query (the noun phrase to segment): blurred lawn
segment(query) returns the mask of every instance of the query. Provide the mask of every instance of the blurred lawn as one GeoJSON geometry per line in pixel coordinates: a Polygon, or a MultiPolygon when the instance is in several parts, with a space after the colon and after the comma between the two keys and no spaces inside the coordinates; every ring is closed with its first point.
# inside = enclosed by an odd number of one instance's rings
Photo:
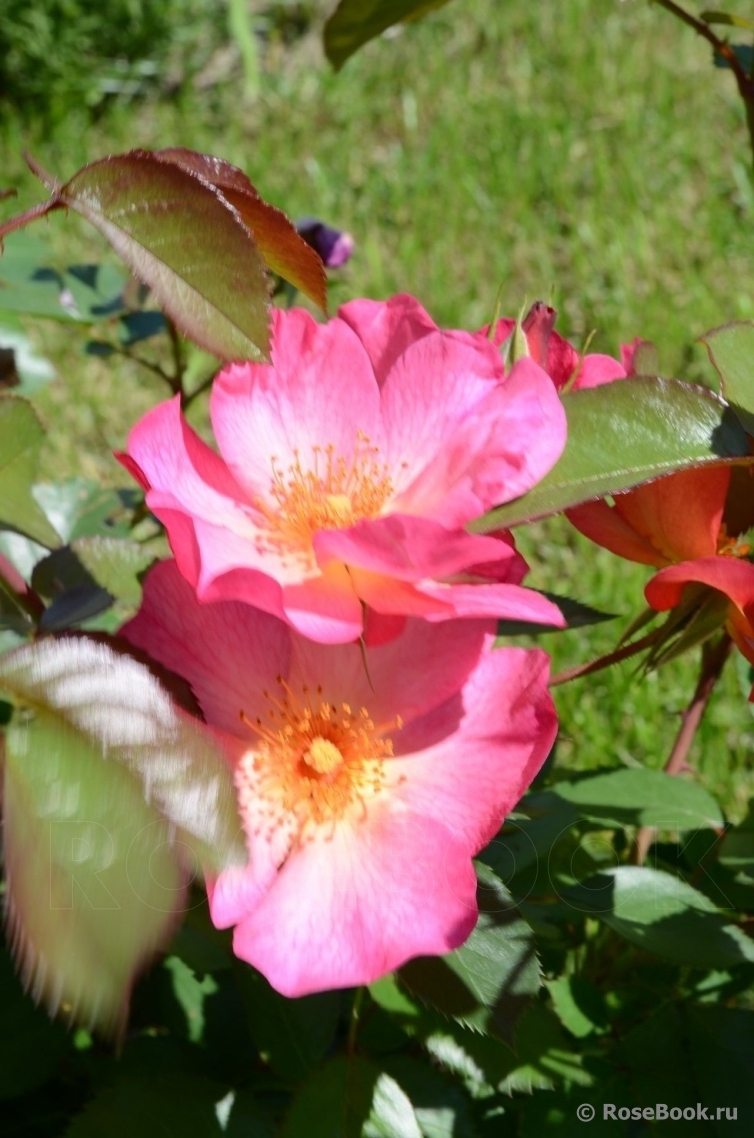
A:
{"type": "MultiPolygon", "coordinates": [[[[226,74],[215,85],[160,102],[114,103],[96,123],[74,107],[52,140],[40,141],[30,127],[6,126],[0,142],[2,185],[17,184],[23,206],[41,197],[21,162],[21,146],[28,145],[45,167],[64,178],[88,160],[135,146],[183,145],[223,155],[246,170],[263,194],[292,215],[315,214],[352,232],[358,245],[350,266],[332,283],[332,306],[354,295],[384,297],[402,289],[416,294],[441,324],[473,328],[489,319],[501,283],[504,311],[512,313],[536,297],[553,298],[561,313],[559,328],[579,345],[595,329],[592,350],[616,352],[620,342],[638,334],[658,343],[663,373],[698,379],[707,371],[705,355],[692,341],[705,330],[730,319],[754,317],[754,194],[748,175],[748,138],[730,74],[712,69],[709,50],[688,30],[640,0],[456,0],[427,20],[369,45],[336,76],[324,62],[314,34],[287,46],[274,36],[261,51],[261,97],[244,101],[240,66],[230,53],[226,74]]],[[[42,475],[52,479],[79,472],[113,484],[124,478],[110,456],[136,418],[166,392],[150,374],[84,357],[71,330],[35,323],[32,336],[57,365],[61,378],[39,395],[38,405],[51,430],[42,475]]],[[[690,658],[639,683],[628,665],[556,691],[563,727],[557,762],[582,768],[625,761],[661,767],[695,682],[690,658]]],[[[532,583],[629,617],[639,607],[646,572],[597,551],[558,520],[526,530],[520,541],[534,567],[532,583]]],[[[706,784],[739,818],[754,787],[750,766],[754,721],[732,666],[697,739],[695,756],[706,784]]],[[[54,216],[45,230],[60,264],[106,257],[100,239],[73,219],[54,216]]],[[[559,667],[611,648],[620,621],[546,641],[559,667]]]]}

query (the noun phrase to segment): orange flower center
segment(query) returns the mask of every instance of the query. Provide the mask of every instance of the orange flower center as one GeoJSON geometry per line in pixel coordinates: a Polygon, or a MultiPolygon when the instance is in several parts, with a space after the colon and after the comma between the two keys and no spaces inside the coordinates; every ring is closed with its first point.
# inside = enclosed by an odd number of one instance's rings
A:
{"type": "Polygon", "coordinates": [[[745,543],[741,543],[738,538],[729,536],[725,525],[723,523],[720,528],[717,540],[717,554],[722,556],[745,557],[749,556],[752,550],[751,544],[745,543]]]}
{"type": "Polygon", "coordinates": [[[294,460],[286,470],[280,467],[276,458],[272,458],[272,479],[270,491],[275,507],[263,507],[269,521],[269,535],[277,547],[304,553],[310,552],[313,536],[318,530],[347,528],[362,519],[376,517],[393,492],[393,485],[387,465],[379,462],[379,449],[360,431],[352,455],[347,459],[337,454],[335,446],[313,447],[313,469],[307,469],[302,465],[298,451],[293,450],[294,460]]]}
{"type": "MultiPolygon", "coordinates": [[[[256,734],[258,742],[242,758],[234,775],[242,816],[248,832],[261,833],[269,840],[281,827],[291,829],[291,838],[303,837],[307,827],[334,823],[346,816],[365,817],[368,805],[386,786],[385,759],[393,754],[392,739],[381,734],[364,706],[355,712],[347,702],[337,705],[324,699],[319,686],[313,696],[305,685],[299,698],[284,679],[278,677],[280,696],[263,693],[268,706],[266,716],[252,721],[241,711],[241,719],[256,734]]],[[[402,723],[399,717],[387,727],[400,730],[402,723]]]]}

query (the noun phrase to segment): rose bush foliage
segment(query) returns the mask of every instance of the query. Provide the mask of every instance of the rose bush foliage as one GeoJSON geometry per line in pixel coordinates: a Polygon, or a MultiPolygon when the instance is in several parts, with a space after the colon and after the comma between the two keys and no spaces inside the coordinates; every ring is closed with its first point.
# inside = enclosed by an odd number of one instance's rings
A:
{"type": "MultiPolygon", "coordinates": [[[[204,1126],[308,1136],[313,1119],[350,1133],[490,1133],[504,1117],[511,1135],[539,1133],[538,1107],[510,1103],[532,1085],[553,1088],[558,1118],[574,1101],[615,1094],[614,1083],[656,1040],[699,1061],[698,1041],[740,1030],[750,1013],[736,1003],[753,961],[750,897],[751,819],[727,832],[722,810],[694,780],[638,766],[573,775],[545,762],[557,735],[547,653],[500,642],[604,615],[523,587],[527,566],[495,511],[513,508],[519,524],[549,512],[535,495],[555,483],[573,524],[610,551],[658,569],[645,597],[656,610],[673,609],[677,630],[703,611],[705,635],[753,660],[750,437],[754,382],[717,340],[722,396],[642,374],[653,355],[638,338],[618,358],[579,350],[554,331],[555,310],[538,302],[523,320],[499,319],[480,331],[442,330],[411,296],[350,301],[329,321],[269,305],[306,281],[310,300],[323,300],[324,266],[343,263],[354,247],[339,231],[300,225],[308,245],[238,169],[190,151],[134,152],[87,166],[65,184],[46,177],[51,201],[6,224],[9,233],[37,216],[73,207],[108,237],[166,305],[176,375],[163,374],[174,394],[132,428],[121,459],[146,495],[32,487],[42,429],[29,403],[0,395],[0,659],[5,865],[12,951],[37,996],[84,1033],[66,1045],[64,1070],[90,1086],[70,1047],[91,1047],[88,1029],[117,1035],[134,1061],[133,1042],[149,1058],[120,1099],[117,1074],[83,1093],[80,1125],[138,1127],[141,1101],[180,1101],[188,1072],[204,1126]],[[180,331],[218,352],[218,374],[186,388],[180,331]],[[185,409],[209,387],[215,450],[186,424],[185,409]],[[162,950],[169,955],[139,984],[140,969],[162,950]],[[669,975],[686,1017],[667,1009],[669,975]],[[182,1035],[164,984],[186,1015],[182,1035]],[[213,227],[224,234],[223,257],[212,246],[213,227]],[[631,421],[616,419],[614,406],[632,406],[631,421]],[[616,975],[610,1001],[601,996],[606,976],[616,975]],[[125,1036],[131,990],[136,986],[132,1026],[125,1036]],[[180,1095],[163,1094],[180,1069],[180,1095]],[[653,1006],[638,1008],[636,992],[651,993],[653,1006]]],[[[92,297],[87,317],[129,329],[167,325],[134,308],[133,286],[103,303],[92,297]]],[[[704,654],[691,712],[718,679],[726,652],[704,654]]]]}

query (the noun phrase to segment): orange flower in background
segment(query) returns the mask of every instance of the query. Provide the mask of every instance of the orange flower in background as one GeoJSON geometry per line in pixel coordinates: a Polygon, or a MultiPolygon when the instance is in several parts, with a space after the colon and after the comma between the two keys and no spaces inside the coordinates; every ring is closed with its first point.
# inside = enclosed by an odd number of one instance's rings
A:
{"type": "Polygon", "coordinates": [[[681,604],[690,586],[700,586],[699,606],[715,591],[728,601],[720,607],[720,621],[744,656],[754,664],[754,565],[745,532],[754,524],[754,477],[751,468],[716,465],[679,472],[615,497],[611,505],[604,499],[566,511],[569,519],[584,536],[623,558],[660,569],[645,588],[646,601],[657,611],[667,611],[681,604]]]}

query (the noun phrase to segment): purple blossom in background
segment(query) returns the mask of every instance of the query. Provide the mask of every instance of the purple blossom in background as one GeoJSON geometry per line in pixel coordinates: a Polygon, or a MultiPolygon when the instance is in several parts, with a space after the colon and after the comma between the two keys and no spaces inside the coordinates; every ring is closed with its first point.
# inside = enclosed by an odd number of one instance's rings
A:
{"type": "Polygon", "coordinates": [[[345,264],[350,258],[354,248],[354,240],[349,233],[330,227],[320,220],[312,217],[304,217],[295,222],[295,226],[300,235],[318,254],[327,268],[338,268],[345,264]]]}

